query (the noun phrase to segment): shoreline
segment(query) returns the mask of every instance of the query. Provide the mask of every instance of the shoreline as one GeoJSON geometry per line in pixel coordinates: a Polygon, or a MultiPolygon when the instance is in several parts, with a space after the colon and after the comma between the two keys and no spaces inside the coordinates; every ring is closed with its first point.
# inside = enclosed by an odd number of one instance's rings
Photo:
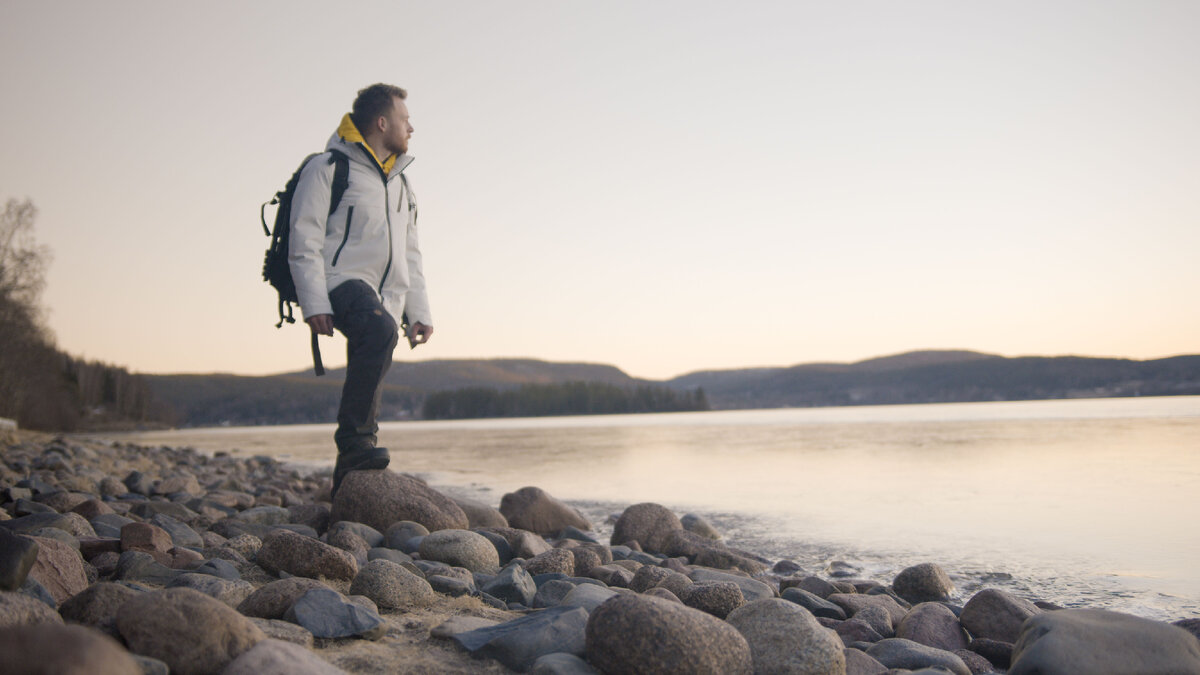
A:
{"type": "MultiPolygon", "coordinates": [[[[425,599],[407,606],[388,607],[376,599],[374,611],[384,627],[377,639],[294,637],[307,653],[348,672],[511,672],[493,658],[477,659],[452,639],[434,637],[441,625],[451,618],[474,626],[546,613],[525,603],[495,603],[496,596],[480,591],[502,569],[457,573],[421,548],[404,551],[406,541],[367,541],[392,529],[384,522],[373,533],[332,534],[331,515],[353,513],[351,496],[327,502],[328,469],[305,476],[276,459],[217,452],[210,455],[188,448],[153,448],[97,439],[95,433],[65,437],[21,431],[4,438],[4,464],[0,466],[0,529],[9,530],[33,514],[44,513],[42,528],[20,532],[69,559],[70,537],[76,541],[78,573],[69,578],[39,567],[41,594],[50,595],[60,611],[91,589],[121,584],[149,593],[174,585],[198,588],[229,608],[240,609],[246,599],[279,578],[317,576],[341,596],[356,595],[358,570],[386,566],[374,559],[399,560],[408,574],[434,589],[425,599]],[[355,575],[297,574],[266,560],[262,547],[284,523],[258,524],[244,515],[256,510],[287,519],[293,531],[308,527],[336,557],[350,558],[355,575]],[[130,544],[123,528],[102,530],[102,514],[115,511],[131,522],[186,525],[149,547],[130,544]],[[203,579],[179,584],[179,578],[204,576],[188,572],[217,560],[229,561],[237,575],[221,584],[203,579]]],[[[647,567],[711,579],[687,582],[685,605],[719,615],[691,586],[697,584],[730,592],[730,575],[763,583],[775,597],[814,578],[866,598],[906,605],[891,579],[872,579],[861,566],[837,560],[818,570],[786,560],[771,560],[726,544],[703,517],[695,528],[668,527],[675,540],[644,545],[645,553],[604,544],[608,533],[629,532],[629,505],[614,522],[608,518],[582,518],[580,511],[548,495],[535,500],[536,508],[583,526],[578,538],[514,535],[506,543],[529,546],[517,568],[550,569],[542,558],[572,558],[570,579],[592,552],[606,549],[609,561],[596,565],[589,577],[627,596],[636,571],[647,567]]],[[[513,525],[493,506],[419,486],[413,481],[412,491],[430,491],[429,500],[454,502],[468,527],[430,528],[474,533],[513,525]]],[[[1003,587],[1002,578],[965,583],[963,575],[954,571],[938,601],[959,611],[984,589],[1003,587]]],[[[870,642],[843,637],[839,648],[867,652],[870,642]]],[[[615,518],[610,504],[578,504],[589,514],[606,511],[615,518]]],[[[381,478],[393,472],[357,472],[354,479],[381,478]]],[[[293,624],[258,626],[284,636],[293,624]]],[[[839,631],[853,621],[821,617],[839,631]]],[[[875,635],[895,631],[904,611],[875,635]]],[[[752,592],[741,588],[736,602],[745,604],[752,592]]],[[[487,538],[499,552],[504,546],[499,535],[487,538]]],[[[129,644],[132,638],[122,627],[114,635],[129,644]]],[[[368,502],[363,518],[381,502],[368,502]]],[[[39,595],[37,588],[26,589],[25,596],[39,595]]]]}

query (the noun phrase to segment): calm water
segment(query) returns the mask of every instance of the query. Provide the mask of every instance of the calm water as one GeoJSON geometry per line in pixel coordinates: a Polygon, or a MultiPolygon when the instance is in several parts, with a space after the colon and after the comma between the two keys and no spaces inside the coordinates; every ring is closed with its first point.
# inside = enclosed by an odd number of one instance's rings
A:
{"type": "MultiPolygon", "coordinates": [[[[709,517],[731,544],[776,558],[789,558],[818,574],[836,559],[861,567],[861,576],[887,581],[906,565],[938,561],[954,578],[963,596],[986,584],[1062,604],[1106,607],[1166,620],[1200,615],[1200,397],[1151,398],[710,412],[653,415],[391,423],[382,426],[380,443],[392,449],[392,468],[418,474],[445,491],[497,505],[503,493],[533,484],[581,508],[606,538],[612,529],[607,517],[636,502],[651,501],[709,517]]],[[[207,429],[128,435],[141,444],[189,445],[201,450],[274,455],[307,467],[332,466],[331,424],[278,427],[207,429]]]]}

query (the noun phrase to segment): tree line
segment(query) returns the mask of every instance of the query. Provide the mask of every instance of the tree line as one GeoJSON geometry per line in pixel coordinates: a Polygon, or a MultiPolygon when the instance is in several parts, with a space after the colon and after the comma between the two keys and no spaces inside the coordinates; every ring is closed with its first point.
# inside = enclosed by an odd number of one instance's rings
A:
{"type": "Polygon", "coordinates": [[[498,417],[519,417],[697,411],[710,410],[704,390],[700,388],[685,393],[664,387],[647,385],[624,387],[603,383],[578,381],[552,384],[529,384],[506,390],[486,387],[471,387],[433,393],[426,398],[422,406],[422,417],[429,420],[498,417]]]}
{"type": "Polygon", "coordinates": [[[44,322],[40,299],[50,258],[50,249],[36,243],[33,234],[36,209],[31,200],[9,199],[0,215],[0,417],[15,419],[22,428],[67,431],[83,428],[170,423],[172,415],[169,407],[153,398],[144,378],[120,367],[78,359],[58,350],[53,335],[44,322]]]}

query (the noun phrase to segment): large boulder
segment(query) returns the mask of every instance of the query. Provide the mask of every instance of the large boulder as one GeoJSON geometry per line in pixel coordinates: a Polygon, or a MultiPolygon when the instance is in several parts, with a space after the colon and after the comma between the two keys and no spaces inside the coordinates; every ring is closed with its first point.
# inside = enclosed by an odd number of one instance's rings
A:
{"type": "Polygon", "coordinates": [[[509,526],[530,531],[545,536],[556,535],[569,526],[584,530],[591,530],[590,523],[576,510],[537,487],[524,487],[517,491],[503,495],[500,505],[500,513],[507,519],[509,526]]]}
{"type": "Polygon", "coordinates": [[[83,561],[78,551],[67,544],[56,539],[41,537],[31,537],[38,545],[37,558],[27,576],[34,579],[47,589],[56,602],[60,603],[87,588],[88,583],[83,561]]]}
{"type": "Polygon", "coordinates": [[[142,675],[142,669],[128,651],[111,637],[89,627],[74,625],[52,624],[40,624],[0,629],[0,669],[7,675],[32,675],[46,673],[61,675],[142,675]]]}
{"type": "Polygon", "coordinates": [[[954,589],[954,585],[944,570],[935,563],[923,563],[903,569],[893,580],[892,587],[898,595],[911,603],[934,602],[947,600],[954,589]]]}
{"type": "Polygon", "coordinates": [[[961,624],[976,638],[986,638],[1009,643],[1015,643],[1021,632],[1021,627],[1026,620],[1043,612],[1031,602],[998,589],[985,589],[975,594],[964,606],[959,618],[961,624]]]}
{"type": "Polygon", "coordinates": [[[748,603],[732,611],[725,620],[740,632],[749,645],[756,673],[793,673],[799,675],[839,675],[845,672],[846,665],[842,642],[832,631],[822,626],[811,613],[799,606],[783,599],[767,598],[748,603]]]}
{"type": "Polygon", "coordinates": [[[462,567],[474,572],[493,574],[499,569],[499,556],[496,547],[484,536],[472,531],[456,529],[446,529],[433,532],[422,538],[419,547],[419,552],[422,559],[442,562],[452,566],[462,567]]]}
{"type": "Polygon", "coordinates": [[[1010,675],[1055,675],[1071,673],[1103,672],[1114,675],[1148,673],[1200,673],[1200,641],[1181,627],[1116,612],[1091,609],[1073,609],[1043,613],[1026,622],[1014,647],[1010,675]]]}
{"type": "Polygon", "coordinates": [[[398,521],[414,521],[433,531],[445,529],[468,529],[470,525],[466,514],[453,500],[431,488],[423,481],[415,477],[386,470],[351,472],[345,477],[334,499],[330,517],[331,522],[347,520],[366,524],[381,532],[386,532],[390,525],[398,521]]]}
{"type": "Polygon", "coordinates": [[[247,618],[217,600],[189,588],[175,588],[140,595],[125,602],[118,611],[117,628],[132,651],[164,661],[174,675],[205,675],[220,671],[241,654],[266,638],[265,634],[247,618]]]}
{"type": "Polygon", "coordinates": [[[671,532],[684,529],[681,521],[672,511],[661,505],[654,503],[639,503],[626,508],[615,525],[610,539],[611,545],[622,545],[635,540],[644,551],[661,552],[665,550],[668,536],[671,532]]]}
{"type": "Polygon", "coordinates": [[[911,609],[896,627],[895,633],[896,637],[906,639],[943,650],[954,651],[967,648],[968,643],[967,636],[954,612],[947,606],[933,601],[919,604],[911,609]]]}
{"type": "Polygon", "coordinates": [[[353,579],[358,571],[357,561],[351,553],[324,543],[316,539],[283,529],[278,529],[270,532],[264,539],[257,556],[257,564],[270,573],[285,572],[297,576],[346,580],[353,579]]]}
{"type": "Polygon", "coordinates": [[[586,660],[601,671],[637,674],[664,673],[721,673],[725,675],[749,674],[754,671],[750,648],[745,638],[731,625],[706,613],[669,601],[643,595],[629,594],[615,596],[592,611],[586,627],[586,660]]]}

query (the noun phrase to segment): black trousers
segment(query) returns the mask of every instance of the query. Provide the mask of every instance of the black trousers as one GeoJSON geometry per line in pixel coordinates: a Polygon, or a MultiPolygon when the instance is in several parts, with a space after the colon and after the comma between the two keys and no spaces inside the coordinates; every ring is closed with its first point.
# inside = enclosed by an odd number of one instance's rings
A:
{"type": "Polygon", "coordinates": [[[376,446],[378,428],[377,417],[382,391],[383,379],[391,365],[393,353],[399,339],[397,323],[383,307],[378,296],[372,287],[363,281],[353,280],[342,283],[330,292],[334,326],[347,337],[347,369],[337,418],[338,426],[334,437],[339,453],[376,446]]]}

